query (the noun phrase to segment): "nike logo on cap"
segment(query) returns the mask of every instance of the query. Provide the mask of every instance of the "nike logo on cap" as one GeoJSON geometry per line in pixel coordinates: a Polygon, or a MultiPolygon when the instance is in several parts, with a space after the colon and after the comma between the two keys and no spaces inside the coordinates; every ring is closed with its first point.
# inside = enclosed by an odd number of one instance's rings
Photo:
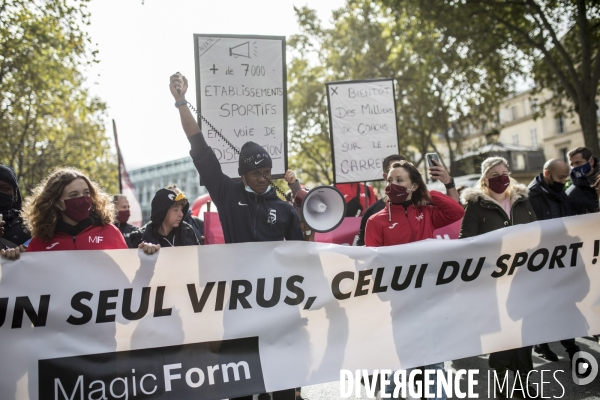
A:
{"type": "Polygon", "coordinates": [[[263,161],[265,160],[263,159],[259,160],[261,161],[255,161],[255,164],[258,164],[262,162],[263,161]]]}

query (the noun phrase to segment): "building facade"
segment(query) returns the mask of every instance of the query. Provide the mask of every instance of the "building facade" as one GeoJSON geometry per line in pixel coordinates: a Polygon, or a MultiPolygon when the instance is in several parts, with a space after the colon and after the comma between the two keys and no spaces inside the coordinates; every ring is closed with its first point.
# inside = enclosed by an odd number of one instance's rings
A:
{"type": "Polygon", "coordinates": [[[134,186],[141,206],[142,212],[143,224],[147,223],[150,219],[151,211],[151,202],[156,191],[171,184],[176,184],[185,194],[192,205],[197,197],[206,193],[207,189],[199,184],[199,175],[194,166],[191,157],[183,158],[158,164],[136,169],[129,172],[130,178],[134,186]]]}
{"type": "Polygon", "coordinates": [[[517,146],[527,149],[543,151],[546,160],[557,158],[568,162],[567,152],[575,148],[585,145],[582,131],[578,115],[558,116],[555,110],[548,106],[542,115],[540,111],[540,105],[551,100],[553,95],[549,89],[535,94],[530,90],[518,94],[503,101],[498,112],[497,120],[483,131],[476,131],[471,127],[462,148],[463,153],[474,151],[487,144],[498,142],[506,145],[517,146]]]}

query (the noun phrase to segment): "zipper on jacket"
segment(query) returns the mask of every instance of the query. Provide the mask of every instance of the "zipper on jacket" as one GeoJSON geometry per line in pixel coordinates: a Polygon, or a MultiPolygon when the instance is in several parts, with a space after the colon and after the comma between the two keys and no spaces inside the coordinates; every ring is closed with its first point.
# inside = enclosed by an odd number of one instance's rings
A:
{"type": "Polygon", "coordinates": [[[77,248],[76,243],[76,236],[73,236],[73,242],[74,250],[78,249],[77,248]]]}

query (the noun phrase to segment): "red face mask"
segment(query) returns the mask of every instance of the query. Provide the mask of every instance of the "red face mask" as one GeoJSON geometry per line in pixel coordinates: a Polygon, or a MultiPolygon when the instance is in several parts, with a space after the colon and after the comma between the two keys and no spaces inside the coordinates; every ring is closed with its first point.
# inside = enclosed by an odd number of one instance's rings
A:
{"type": "Polygon", "coordinates": [[[387,195],[389,200],[393,203],[400,203],[404,202],[412,190],[400,185],[391,183],[386,186],[385,191],[386,195],[387,195]]]}
{"type": "Polygon", "coordinates": [[[76,222],[79,222],[89,217],[90,210],[92,206],[92,201],[91,197],[87,196],[79,196],[81,197],[72,198],[64,200],[65,206],[65,210],[62,211],[67,217],[76,222]]]}
{"type": "Polygon", "coordinates": [[[127,222],[130,217],[130,210],[120,210],[119,212],[118,210],[117,221],[122,224],[127,222]]]}
{"type": "Polygon", "coordinates": [[[510,184],[510,179],[508,175],[501,175],[496,177],[488,179],[489,188],[494,192],[498,194],[500,194],[504,193],[510,184]]]}

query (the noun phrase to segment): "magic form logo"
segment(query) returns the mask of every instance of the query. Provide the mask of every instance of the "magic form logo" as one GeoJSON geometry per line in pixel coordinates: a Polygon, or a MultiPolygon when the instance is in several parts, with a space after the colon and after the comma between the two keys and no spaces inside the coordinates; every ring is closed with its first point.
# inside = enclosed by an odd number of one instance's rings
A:
{"type": "Polygon", "coordinates": [[[215,400],[265,392],[262,370],[258,348],[258,337],[199,343],[139,350],[39,360],[39,400],[107,399],[172,399],[195,398],[209,400],[215,400]]]}

